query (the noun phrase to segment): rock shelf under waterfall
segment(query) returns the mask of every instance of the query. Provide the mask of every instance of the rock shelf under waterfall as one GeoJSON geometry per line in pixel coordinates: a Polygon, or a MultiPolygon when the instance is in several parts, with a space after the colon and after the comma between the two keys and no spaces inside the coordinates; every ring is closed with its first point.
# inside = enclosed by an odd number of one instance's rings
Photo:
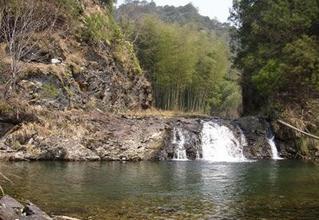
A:
{"type": "Polygon", "coordinates": [[[203,160],[213,162],[245,162],[258,159],[273,159],[275,160],[282,159],[279,154],[273,135],[269,136],[268,134],[271,130],[270,126],[267,122],[254,117],[248,117],[234,121],[229,121],[217,118],[198,120],[190,119],[178,120],[173,123],[169,138],[163,152],[166,157],[163,159],[171,159],[179,161],[194,160],[203,160]]]}

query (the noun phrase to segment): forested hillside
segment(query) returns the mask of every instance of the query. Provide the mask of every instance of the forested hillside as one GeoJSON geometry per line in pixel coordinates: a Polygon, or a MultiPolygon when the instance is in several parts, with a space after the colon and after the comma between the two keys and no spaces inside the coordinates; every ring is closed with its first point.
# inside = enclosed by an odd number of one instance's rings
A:
{"type": "MultiPolygon", "coordinates": [[[[235,64],[243,73],[242,81],[244,114],[263,114],[273,119],[282,118],[298,128],[318,135],[319,131],[319,28],[319,2],[315,0],[300,1],[296,0],[287,1],[283,0],[270,0],[266,1],[250,0],[236,0],[233,7],[232,20],[236,26],[237,31],[233,37],[233,45],[236,53],[235,64]]],[[[316,152],[319,147],[318,141],[303,136],[288,129],[281,129],[278,137],[289,141],[291,146],[298,145],[302,155],[309,155],[309,153],[316,152]]]]}
{"type": "Polygon", "coordinates": [[[231,26],[227,23],[222,23],[217,20],[208,18],[210,17],[200,15],[197,8],[191,3],[184,6],[175,7],[167,5],[165,6],[157,6],[155,2],[142,1],[136,0],[126,0],[124,5],[120,5],[116,12],[117,19],[121,19],[124,17],[135,20],[146,15],[150,15],[157,16],[161,20],[165,22],[172,23],[177,23],[183,25],[191,23],[197,26],[199,29],[204,30],[213,31],[220,36],[228,37],[231,26]]]}
{"type": "Polygon", "coordinates": [[[228,45],[228,38],[230,27],[227,25],[200,15],[195,7],[191,4],[180,7],[167,6],[163,7],[158,6],[153,2],[149,3],[145,1],[127,1],[126,5],[121,5],[117,11],[117,18],[126,37],[133,42],[140,62],[142,67],[147,73],[148,78],[152,82],[156,107],[167,110],[193,111],[217,114],[227,116],[237,116],[239,111],[241,100],[240,89],[236,81],[238,77],[235,71],[231,69],[230,52],[228,45]]]}

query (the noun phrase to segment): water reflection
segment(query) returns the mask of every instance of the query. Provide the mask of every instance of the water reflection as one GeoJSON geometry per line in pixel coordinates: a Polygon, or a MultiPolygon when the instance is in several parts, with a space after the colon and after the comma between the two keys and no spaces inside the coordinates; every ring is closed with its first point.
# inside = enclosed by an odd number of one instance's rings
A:
{"type": "Polygon", "coordinates": [[[129,218],[142,219],[166,218],[180,219],[249,219],[264,218],[268,219],[281,218],[311,218],[319,215],[319,210],[313,208],[319,206],[319,168],[312,164],[290,161],[262,161],[254,163],[209,163],[202,161],[192,162],[173,162],[109,163],[69,163],[55,162],[17,163],[0,163],[0,170],[8,175],[14,181],[14,185],[2,181],[1,183],[9,194],[16,196],[21,199],[30,199],[51,213],[71,215],[77,217],[99,219],[129,218]]]}

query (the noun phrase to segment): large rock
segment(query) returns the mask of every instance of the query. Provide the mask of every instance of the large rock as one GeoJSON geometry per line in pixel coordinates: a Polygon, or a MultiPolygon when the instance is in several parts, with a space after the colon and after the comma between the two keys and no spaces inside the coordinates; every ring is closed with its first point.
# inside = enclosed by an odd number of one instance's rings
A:
{"type": "Polygon", "coordinates": [[[23,205],[19,202],[13,198],[7,195],[4,195],[0,200],[0,220],[80,220],[78,219],[65,216],[57,216],[51,217],[43,211],[37,206],[29,201],[24,205],[23,205]]]}
{"type": "Polygon", "coordinates": [[[188,159],[194,160],[202,154],[201,143],[201,132],[202,126],[201,119],[196,119],[178,118],[172,120],[169,124],[168,134],[165,140],[165,145],[163,145],[162,149],[157,155],[156,159],[161,160],[166,160],[173,159],[175,155],[176,149],[179,146],[175,143],[173,141],[174,138],[177,139],[177,143],[182,137],[185,141],[184,146],[186,153],[188,159]]]}
{"type": "MultiPolygon", "coordinates": [[[[307,158],[306,155],[302,155],[302,150],[298,149],[298,144],[296,143],[298,140],[302,140],[302,137],[298,137],[296,136],[296,132],[289,128],[280,124],[279,123],[274,121],[272,124],[273,129],[276,136],[276,142],[280,150],[281,154],[284,158],[293,159],[310,159],[312,158],[307,158]]],[[[309,146],[306,146],[306,150],[307,148],[309,146]]]]}
{"type": "Polygon", "coordinates": [[[57,39],[58,43],[54,44],[56,48],[67,47],[63,49],[65,59],[62,65],[42,64],[32,64],[26,63],[24,72],[18,80],[19,88],[18,93],[20,100],[25,100],[30,104],[44,107],[48,109],[61,110],[68,108],[89,109],[98,108],[104,111],[113,112],[121,112],[134,109],[147,109],[151,107],[152,103],[152,96],[151,85],[142,73],[126,68],[114,59],[111,48],[106,48],[102,51],[84,44],[80,46],[72,38],[61,45],[62,39],[57,39]],[[76,50],[81,51],[75,58],[73,53],[66,52],[71,48],[75,49],[73,44],[77,45],[76,50]]]}
{"type": "Polygon", "coordinates": [[[3,196],[0,200],[0,219],[3,220],[14,220],[19,219],[22,215],[22,214],[24,207],[23,205],[11,197],[6,195],[7,196],[3,196]]]}
{"type": "Polygon", "coordinates": [[[38,207],[34,204],[29,201],[28,201],[24,208],[23,213],[24,216],[20,217],[21,220],[53,220],[53,219],[38,207]]]}
{"type": "Polygon", "coordinates": [[[267,136],[270,136],[271,129],[269,123],[264,119],[257,117],[253,116],[249,116],[247,117],[243,117],[236,120],[233,123],[239,126],[246,138],[247,142],[247,144],[243,149],[244,156],[249,159],[269,159],[273,156],[272,155],[271,149],[267,141],[267,136]]]}

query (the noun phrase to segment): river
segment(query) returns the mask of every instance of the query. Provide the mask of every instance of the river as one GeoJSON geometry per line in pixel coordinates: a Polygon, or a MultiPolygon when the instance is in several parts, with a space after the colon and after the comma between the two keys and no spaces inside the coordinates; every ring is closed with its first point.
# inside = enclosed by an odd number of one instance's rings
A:
{"type": "Polygon", "coordinates": [[[168,161],[164,162],[149,162],[129,163],[113,162],[79,163],[53,162],[32,162],[0,163],[1,172],[7,175],[12,180],[13,185],[1,179],[1,184],[7,193],[21,200],[29,199],[50,214],[67,215],[84,219],[213,219],[316,219],[319,215],[319,166],[310,163],[298,161],[266,161],[235,163],[213,163],[202,161],[168,161]]]}

